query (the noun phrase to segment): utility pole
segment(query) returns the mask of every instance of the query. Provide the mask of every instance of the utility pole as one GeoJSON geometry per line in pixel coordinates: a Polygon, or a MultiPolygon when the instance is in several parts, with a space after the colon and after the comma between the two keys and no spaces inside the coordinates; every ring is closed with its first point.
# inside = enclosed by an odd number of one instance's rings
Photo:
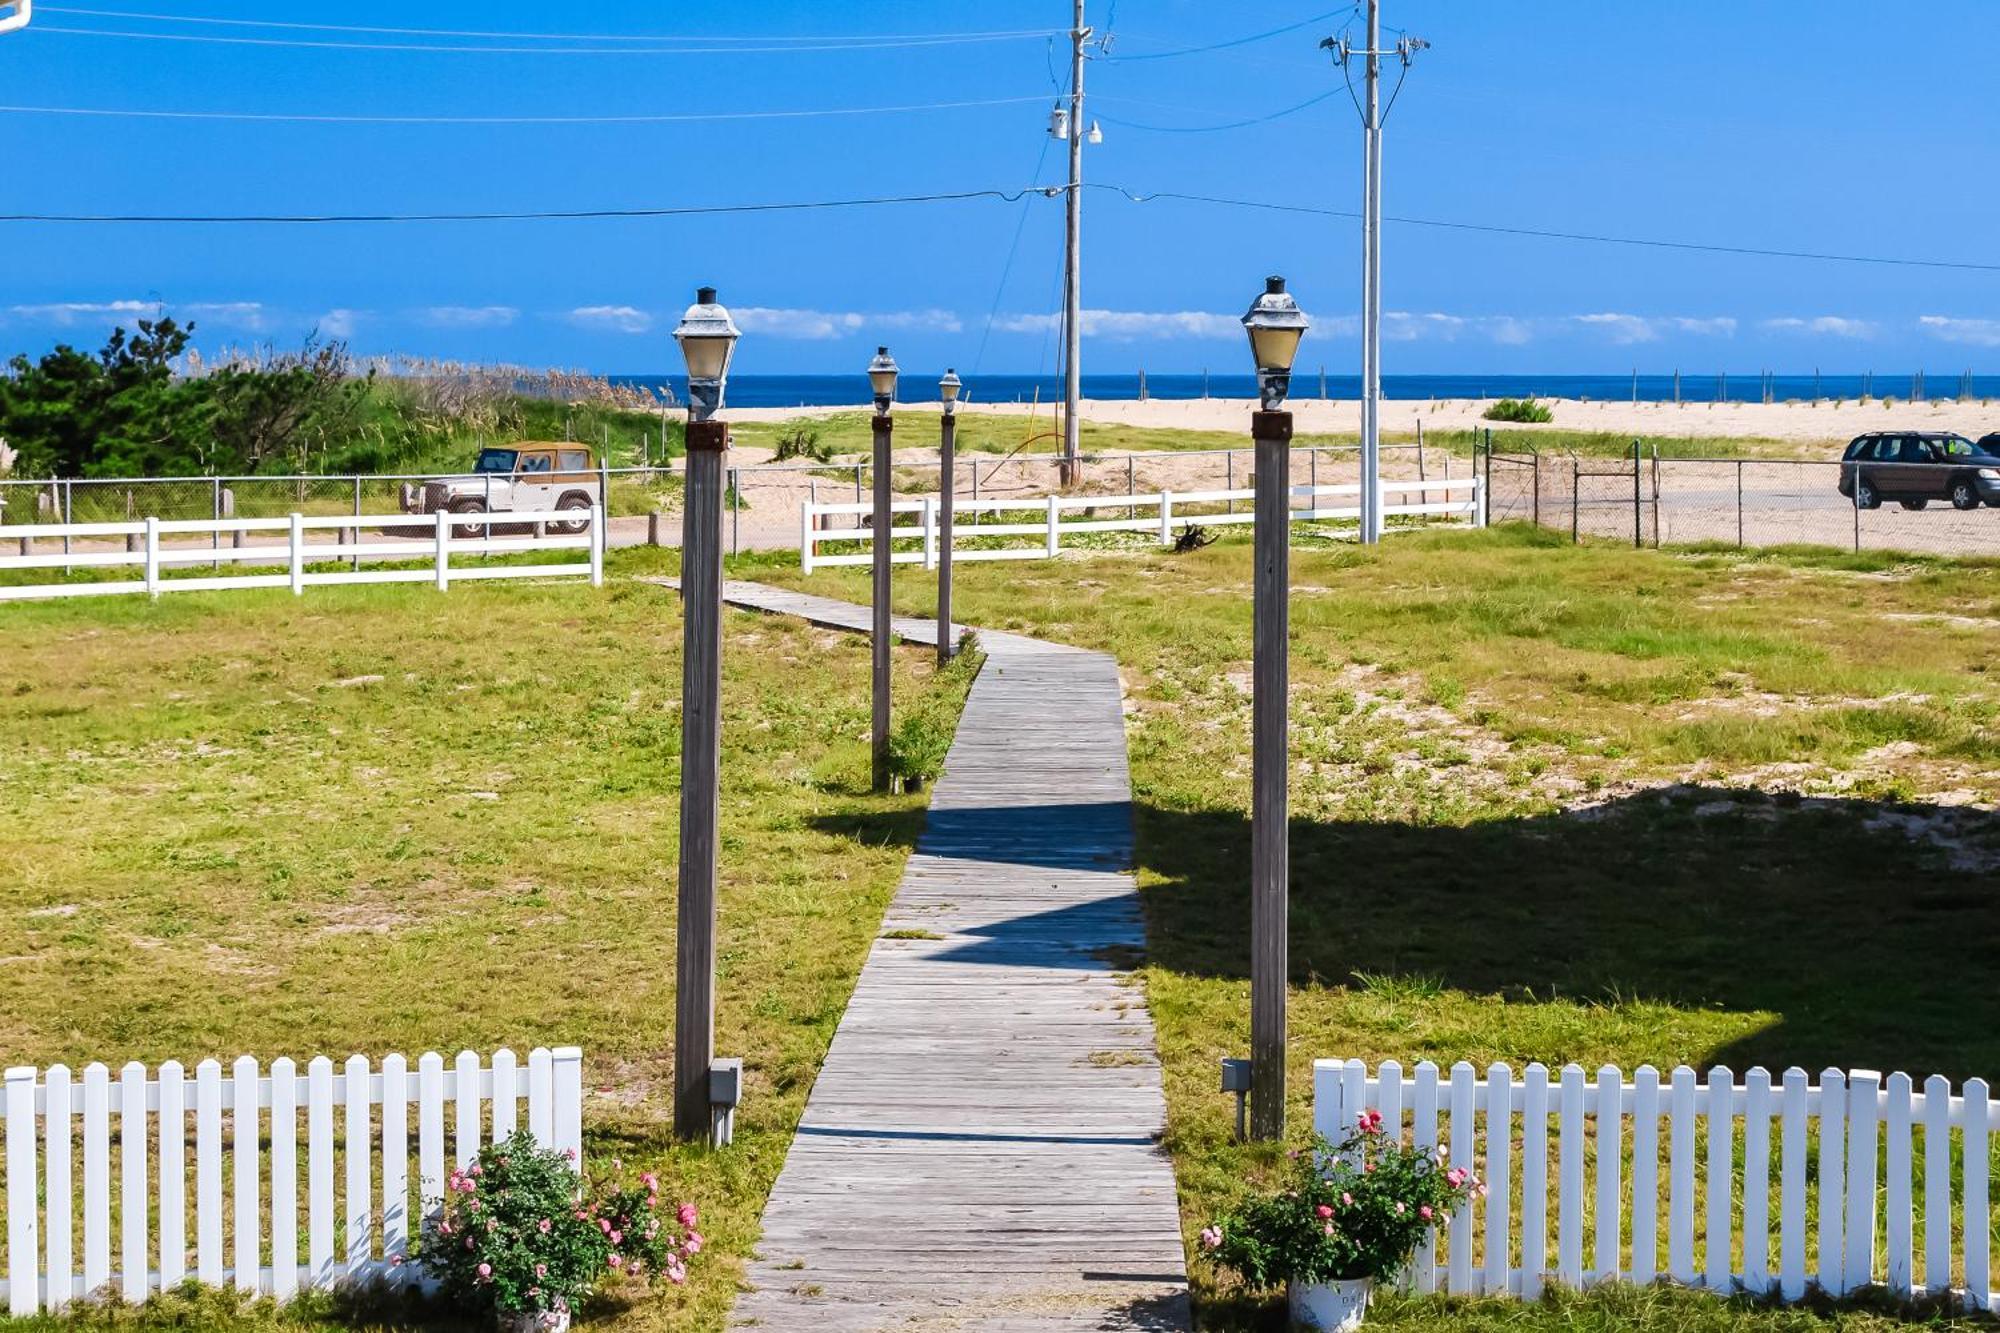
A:
{"type": "Polygon", "coordinates": [[[1390,51],[1380,48],[1380,0],[1367,0],[1367,31],[1365,47],[1357,53],[1343,37],[1325,39],[1321,46],[1332,51],[1345,76],[1351,55],[1364,57],[1365,95],[1361,102],[1364,139],[1362,437],[1361,541],[1370,545],[1379,541],[1382,533],[1380,458],[1380,345],[1381,311],[1382,126],[1385,112],[1380,99],[1381,56],[1394,55],[1400,59],[1405,77],[1416,52],[1429,46],[1423,39],[1404,37],[1390,51]]]}
{"type": "MultiPolygon", "coordinates": [[[[1085,24],[1085,0],[1073,0],[1071,91],[1066,115],[1059,104],[1050,129],[1055,138],[1068,140],[1069,166],[1067,190],[1064,283],[1064,426],[1059,478],[1064,488],[1076,483],[1080,464],[1080,323],[1081,289],[1080,249],[1082,154],[1086,134],[1084,116],[1085,47],[1094,32],[1085,24]]],[[[1091,144],[1102,142],[1101,131],[1093,124],[1086,133],[1091,144]]]]}

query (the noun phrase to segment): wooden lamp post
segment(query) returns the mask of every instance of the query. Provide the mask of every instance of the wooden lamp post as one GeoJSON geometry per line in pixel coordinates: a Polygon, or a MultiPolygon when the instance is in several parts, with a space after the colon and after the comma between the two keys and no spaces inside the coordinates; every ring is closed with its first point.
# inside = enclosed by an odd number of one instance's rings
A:
{"type": "Polygon", "coordinates": [[[952,611],[952,576],[955,488],[955,409],[963,384],[953,369],[948,369],[939,382],[941,407],[940,454],[940,496],[938,509],[939,551],[937,598],[937,659],[940,666],[947,664],[956,653],[952,611]]]}
{"type": "Polygon", "coordinates": [[[872,788],[879,792],[890,790],[891,652],[891,580],[892,534],[891,489],[893,419],[891,415],[900,370],[886,346],[881,346],[867,368],[875,410],[872,422],[873,501],[872,524],[872,683],[871,696],[872,788]]]}
{"type": "Polygon", "coordinates": [[[1252,1138],[1274,1140],[1283,1136],[1285,1119],[1289,856],[1288,841],[1288,719],[1289,469],[1294,417],[1282,408],[1298,346],[1309,321],[1275,275],[1243,319],[1257,367],[1260,405],[1251,422],[1255,453],[1254,546],[1252,877],[1250,1132],[1252,1138]]]}
{"type": "Polygon", "coordinates": [[[680,833],[678,879],[674,1121],[678,1138],[715,1137],[716,1120],[711,1096],[714,1032],[719,806],[723,491],[730,435],[726,423],[714,418],[722,405],[727,372],[739,333],[713,288],[704,287],[673,334],[686,360],[689,381],[682,589],[684,624],[680,833]]]}

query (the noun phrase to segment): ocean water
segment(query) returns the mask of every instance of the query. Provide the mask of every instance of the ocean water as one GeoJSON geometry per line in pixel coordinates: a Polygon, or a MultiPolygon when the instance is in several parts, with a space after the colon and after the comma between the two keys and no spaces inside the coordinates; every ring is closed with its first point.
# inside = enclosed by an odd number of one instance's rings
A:
{"type": "MultiPolygon", "coordinates": [[[[1764,375],[1754,372],[1741,375],[1567,375],[1563,374],[1391,375],[1383,377],[1383,396],[1392,399],[1548,397],[1610,401],[1760,402],[1815,398],[1912,397],[1916,374],[1764,375]]],[[[737,375],[727,383],[727,403],[741,407],[830,406],[866,407],[870,401],[865,374],[839,375],[737,375]]],[[[1159,399],[1250,398],[1256,393],[1252,375],[1150,374],[1145,377],[1146,396],[1159,399]]],[[[964,398],[974,402],[1060,401],[1063,389],[1058,375],[992,375],[966,378],[964,398]]],[[[1968,382],[1954,372],[1924,375],[1923,387],[1928,397],[2000,397],[2000,375],[1976,375],[1968,382]]],[[[1361,393],[1359,375],[1320,375],[1316,370],[1293,376],[1292,398],[1357,399],[1361,393]]],[[[1141,397],[1139,375],[1083,375],[1082,394],[1089,399],[1130,400],[1141,397]]],[[[936,374],[904,373],[899,397],[908,403],[933,398],[936,374]]],[[[650,389],[670,384],[681,401],[685,399],[685,379],[675,376],[613,375],[612,383],[650,389]]]]}

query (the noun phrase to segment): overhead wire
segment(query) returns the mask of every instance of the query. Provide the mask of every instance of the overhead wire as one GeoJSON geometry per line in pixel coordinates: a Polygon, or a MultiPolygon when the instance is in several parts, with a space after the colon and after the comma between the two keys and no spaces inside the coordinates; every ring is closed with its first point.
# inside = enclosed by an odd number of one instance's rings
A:
{"type": "Polygon", "coordinates": [[[181,111],[146,108],[103,108],[0,104],[0,114],[32,114],[74,117],[272,123],[429,125],[590,125],[798,119],[894,114],[1039,103],[1042,94],[1028,96],[883,106],[777,110],[558,116],[429,116],[181,111]]]}
{"type": "MultiPolygon", "coordinates": [[[[43,4],[40,12],[167,23],[356,34],[518,40],[577,41],[641,41],[726,43],[815,42],[825,37],[768,35],[747,36],[688,34],[576,33],[465,30],[348,25],[262,19],[231,18],[43,4]]],[[[854,40],[904,40],[914,38],[986,40],[1038,36],[1066,31],[1060,28],[1028,29],[919,34],[906,33],[853,35],[854,40]]]]}
{"type": "Polygon", "coordinates": [[[1111,63],[1132,63],[1181,57],[1235,48],[1289,33],[1336,16],[1349,7],[1339,8],[1305,18],[1293,23],[1261,32],[1210,44],[1135,55],[1103,57],[1111,63]]]}
{"type": "MultiPolygon", "coordinates": [[[[1121,128],[1160,133],[1210,133],[1239,129],[1267,123],[1287,117],[1326,101],[1339,94],[1340,89],[1333,89],[1291,106],[1259,116],[1216,124],[1197,126],[1169,126],[1127,121],[1107,115],[1100,117],[1104,122],[1121,128]]],[[[1099,100],[1116,101],[1129,100],[1100,94],[1099,100]]]]}
{"type": "Polygon", "coordinates": [[[710,46],[628,46],[588,47],[543,46],[533,47],[331,41],[284,38],[137,31],[101,28],[83,28],[37,23],[26,30],[29,34],[75,36],[220,45],[357,51],[487,55],[732,56],[760,54],[872,51],[971,44],[1012,40],[1020,36],[1043,36],[1041,32],[987,36],[940,35],[880,41],[849,38],[819,41],[807,44],[722,47],[710,46]]]}

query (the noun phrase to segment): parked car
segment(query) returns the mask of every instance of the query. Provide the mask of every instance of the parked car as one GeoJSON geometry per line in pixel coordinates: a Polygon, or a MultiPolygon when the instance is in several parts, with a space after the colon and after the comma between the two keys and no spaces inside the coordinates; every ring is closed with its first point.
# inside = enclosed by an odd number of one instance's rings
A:
{"type": "Polygon", "coordinates": [[[1863,509],[1875,509],[1885,500],[1899,501],[1905,509],[1922,510],[1933,500],[1948,500],[1957,510],[1976,510],[1982,503],[2000,506],[2000,441],[2000,435],[1988,436],[1979,445],[1956,433],[1870,432],[1854,439],[1845,451],[1837,490],[1863,509]]]}
{"type": "MultiPolygon", "coordinates": [[[[483,449],[472,473],[403,486],[400,505],[405,513],[426,514],[441,512],[534,514],[583,511],[602,500],[601,479],[588,447],[526,445],[483,449]]],[[[548,524],[554,531],[575,534],[585,531],[588,521],[581,516],[548,524]]]]}

